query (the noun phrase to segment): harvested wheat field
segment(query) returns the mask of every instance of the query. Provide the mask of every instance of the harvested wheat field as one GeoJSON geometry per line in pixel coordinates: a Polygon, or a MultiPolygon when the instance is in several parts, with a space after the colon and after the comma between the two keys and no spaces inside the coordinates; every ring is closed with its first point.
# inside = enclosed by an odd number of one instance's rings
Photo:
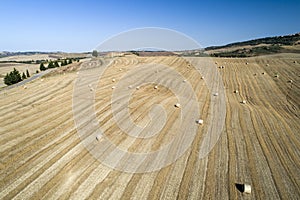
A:
{"type": "MultiPolygon", "coordinates": [[[[1,91],[0,112],[0,180],[0,199],[193,199],[300,199],[300,84],[300,54],[278,54],[276,55],[247,58],[213,58],[213,66],[208,58],[182,58],[174,56],[152,57],[124,56],[112,59],[104,58],[83,62],[84,70],[53,74],[26,84],[26,88],[20,87],[1,91]],[[160,169],[146,172],[130,173],[131,169],[123,171],[104,164],[100,160],[108,157],[113,150],[109,148],[100,155],[95,156],[95,150],[85,146],[84,141],[96,148],[104,144],[96,130],[87,128],[84,137],[78,135],[78,125],[84,128],[85,124],[77,124],[76,117],[88,120],[88,109],[85,105],[89,100],[93,103],[95,116],[106,137],[123,151],[141,153],[157,151],[165,146],[183,131],[187,134],[194,128],[196,131],[186,151],[177,159],[160,169]],[[251,194],[239,192],[237,184],[251,184],[251,194]],[[184,103],[179,103],[175,92],[179,92],[185,102],[197,105],[197,109],[187,108],[184,103]],[[140,138],[125,133],[135,130],[134,123],[147,130],[138,133],[140,138]],[[206,132],[213,126],[221,129],[220,137],[213,134],[207,138],[206,132]],[[200,154],[202,141],[210,142],[216,139],[216,143],[203,148],[208,154],[200,154]],[[219,73],[222,80],[205,70],[212,66],[219,73]],[[174,78],[173,71],[177,72],[183,77],[183,81],[174,78]],[[182,118],[185,109],[189,113],[200,113],[200,117],[192,114],[182,118]],[[185,91],[187,84],[195,93],[191,96],[185,91]],[[155,78],[157,82],[143,84],[143,80],[155,78]],[[85,79],[78,78],[82,72],[88,75],[85,79]],[[114,96],[113,92],[118,91],[125,96],[114,96]],[[101,68],[105,70],[99,75],[94,72],[101,68]],[[126,109],[128,115],[117,115],[126,109]],[[160,63],[168,68],[155,68],[160,63]],[[121,104],[129,95],[128,104],[121,104]],[[74,94],[78,94],[78,101],[74,101],[74,94]],[[93,78],[97,78],[95,83],[88,83],[93,78]],[[129,115],[133,123],[122,123],[128,121],[129,115]],[[203,124],[195,123],[201,117],[203,124]],[[200,67],[204,74],[196,72],[200,67]],[[129,74],[136,69],[138,73],[129,74]],[[144,64],[149,68],[141,68],[144,64]],[[92,93],[93,101],[89,99],[92,93]]],[[[176,142],[185,144],[186,139],[182,137],[176,142]]],[[[176,157],[175,153],[169,151],[169,157],[176,157]]],[[[126,161],[126,155],[119,160],[126,161]]],[[[138,169],[148,169],[146,165],[138,169]]],[[[153,164],[148,159],[148,165],[153,164]]]]}

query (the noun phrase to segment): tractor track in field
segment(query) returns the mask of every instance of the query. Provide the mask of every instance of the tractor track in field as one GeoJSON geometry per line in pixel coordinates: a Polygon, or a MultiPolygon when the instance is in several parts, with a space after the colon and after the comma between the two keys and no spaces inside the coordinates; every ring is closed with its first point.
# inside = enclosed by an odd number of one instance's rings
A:
{"type": "MultiPolygon", "coordinates": [[[[125,101],[124,95],[116,99],[112,98],[112,89],[128,72],[148,63],[165,65],[181,74],[192,87],[198,100],[199,110],[204,121],[187,151],[173,163],[157,171],[142,173],[129,173],[116,170],[105,165],[95,158],[84,146],[82,141],[89,138],[79,138],[73,116],[73,100],[74,86],[79,74],[72,72],[44,77],[42,81],[38,79],[25,83],[27,88],[17,87],[1,91],[0,112],[0,199],[211,199],[300,199],[300,121],[299,117],[300,87],[299,83],[300,55],[283,54],[250,58],[213,58],[217,63],[216,68],[223,80],[218,79],[206,69],[210,64],[207,58],[183,58],[172,56],[143,57],[131,56],[120,57],[112,59],[102,58],[98,61],[98,65],[91,64],[91,68],[84,69],[92,74],[95,68],[110,64],[96,83],[91,86],[91,90],[95,91],[94,110],[100,125],[108,139],[122,149],[131,152],[157,151],[173,139],[179,129],[180,109],[173,107],[178,100],[171,90],[163,86],[154,89],[155,84],[143,85],[132,93],[128,106],[129,113],[135,123],[144,126],[150,119],[148,114],[154,104],[162,104],[167,114],[167,120],[160,133],[149,139],[128,137],[115,121],[112,111],[112,101],[125,101]],[[199,159],[200,148],[209,127],[206,123],[210,117],[216,122],[222,118],[211,111],[215,104],[210,103],[217,98],[223,98],[221,94],[217,97],[211,94],[219,91],[223,81],[225,91],[226,117],[222,133],[215,146],[206,157],[199,159]],[[252,194],[238,192],[235,183],[249,183],[252,187],[252,194]],[[212,86],[213,90],[208,89],[207,82],[216,81],[212,86]],[[204,72],[200,75],[196,70],[201,67],[204,72]],[[293,88],[288,80],[293,80],[293,88]],[[280,77],[273,77],[277,72],[280,77]],[[241,104],[244,99],[247,104],[241,104]],[[226,68],[217,68],[222,65],[226,68]]],[[[157,70],[157,81],[163,81],[169,74],[157,70]]],[[[79,105],[75,108],[83,115],[89,111],[85,105],[79,105]]],[[[139,72],[146,77],[150,77],[151,70],[147,69],[139,72]]],[[[169,82],[180,89],[181,85],[175,85],[170,78],[169,82]]],[[[212,135],[208,141],[212,141],[216,136],[212,135]]],[[[131,78],[136,79],[138,75],[133,74],[131,78]]],[[[96,130],[89,130],[91,136],[96,130]]],[[[95,63],[95,59],[85,63],[95,63]]],[[[110,154],[108,150],[102,156],[110,154]]],[[[134,126],[127,129],[132,131],[134,126]]],[[[189,95],[183,91],[182,95],[189,95]]],[[[78,127],[86,124],[77,124],[78,127]]],[[[96,138],[93,144],[97,144],[96,138]]],[[[170,156],[174,156],[170,151],[170,156]]]]}

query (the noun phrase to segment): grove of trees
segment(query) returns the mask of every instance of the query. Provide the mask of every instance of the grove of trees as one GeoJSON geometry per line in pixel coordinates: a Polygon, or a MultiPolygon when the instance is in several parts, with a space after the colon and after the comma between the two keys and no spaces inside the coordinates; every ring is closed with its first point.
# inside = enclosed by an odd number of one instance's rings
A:
{"type": "MultiPolygon", "coordinates": [[[[14,68],[13,71],[12,70],[9,74],[8,72],[4,78],[4,83],[7,85],[11,85],[19,82],[23,80],[22,79],[20,72],[14,68]]],[[[24,72],[23,74],[25,75],[24,72]]]]}
{"type": "MultiPolygon", "coordinates": [[[[27,68],[26,72],[23,72],[22,74],[17,70],[14,67],[14,70],[6,74],[6,75],[4,78],[4,83],[7,85],[11,85],[17,83],[30,77],[30,74],[27,68]]],[[[72,59],[65,59],[61,60],[57,60],[53,62],[53,61],[42,62],[40,64],[40,68],[39,66],[40,71],[45,71],[46,70],[50,68],[56,68],[58,67],[67,65],[72,63],[73,62],[72,59]],[[48,65],[49,66],[45,67],[45,63],[47,63],[48,62],[48,65]],[[60,62],[61,64],[58,63],[60,62]]],[[[79,62],[79,59],[75,60],[75,61],[79,62]]],[[[37,70],[36,69],[36,73],[40,72],[37,70]]]]}

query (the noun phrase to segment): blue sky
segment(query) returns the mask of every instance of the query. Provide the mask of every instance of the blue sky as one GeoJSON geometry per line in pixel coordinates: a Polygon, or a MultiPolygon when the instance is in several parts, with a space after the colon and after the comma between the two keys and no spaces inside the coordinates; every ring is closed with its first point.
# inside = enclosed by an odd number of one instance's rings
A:
{"type": "Polygon", "coordinates": [[[3,0],[0,4],[1,27],[0,32],[0,51],[28,51],[32,50],[43,51],[56,51],[76,52],[89,51],[108,38],[121,32],[136,28],[149,27],[159,27],[171,29],[184,33],[199,42],[202,46],[219,45],[262,37],[289,34],[300,32],[300,1],[267,0],[263,1],[254,0],[250,1],[207,1],[185,1],[153,0],[149,1],[137,0],[123,0],[115,1],[87,0],[83,1],[75,0],[70,1],[46,0],[42,1],[24,0],[3,0]]]}

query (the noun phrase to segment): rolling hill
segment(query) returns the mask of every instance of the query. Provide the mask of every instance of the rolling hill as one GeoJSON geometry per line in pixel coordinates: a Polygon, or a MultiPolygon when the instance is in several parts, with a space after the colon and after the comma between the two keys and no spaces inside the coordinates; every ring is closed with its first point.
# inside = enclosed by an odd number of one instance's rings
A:
{"type": "MultiPolygon", "coordinates": [[[[0,180],[0,199],[161,199],[299,199],[300,195],[300,156],[299,115],[300,89],[299,84],[300,78],[300,54],[278,54],[246,58],[210,58],[166,56],[145,57],[132,55],[122,57],[89,59],[81,64],[87,68],[83,71],[76,68],[69,71],[58,72],[26,84],[26,88],[20,87],[1,91],[0,112],[0,180]],[[119,170],[106,164],[97,158],[90,148],[103,148],[105,144],[98,134],[96,129],[89,129],[88,122],[77,125],[74,116],[74,110],[80,114],[81,119],[89,119],[87,114],[88,108],[84,104],[92,93],[97,125],[104,130],[106,138],[123,150],[136,153],[144,153],[156,151],[168,144],[179,134],[188,135],[191,126],[196,127],[196,134],[189,148],[176,160],[163,168],[149,172],[132,173],[119,170]],[[128,109],[131,118],[135,124],[157,130],[157,126],[163,125],[161,129],[149,138],[142,138],[130,136],[121,128],[119,123],[129,121],[128,117],[120,117],[118,122],[112,107],[116,105],[119,111],[128,109]],[[177,93],[187,100],[192,99],[184,89],[188,83],[193,89],[204,124],[198,126],[194,120],[184,121],[182,110],[191,108],[182,103],[180,108],[173,106],[179,101],[177,93]],[[209,127],[221,120],[218,99],[225,104],[226,115],[221,134],[216,144],[207,156],[199,157],[200,146],[207,136],[210,142],[215,136],[206,134],[209,127]],[[155,66],[161,64],[171,70],[179,73],[185,81],[176,81],[169,70],[156,70],[141,67],[148,64],[155,66]],[[222,80],[210,90],[208,85],[213,83],[215,74],[211,74],[206,70],[211,67],[218,71],[222,80]],[[251,194],[242,193],[236,185],[246,183],[252,186],[251,194]],[[87,84],[99,69],[106,69],[94,84],[87,84]],[[131,94],[127,106],[125,96],[114,98],[113,93],[121,87],[121,94],[131,94]],[[162,108],[166,115],[165,121],[160,119],[159,115],[152,116],[154,111],[160,112],[162,108]],[[155,77],[155,83],[145,83],[146,77],[155,77]],[[74,101],[74,91],[81,95],[78,102],[74,101]],[[178,89],[176,91],[164,86],[166,82],[178,89]],[[79,127],[82,127],[86,135],[82,138],[79,133],[79,127]],[[197,69],[202,69],[204,73],[198,74],[197,69]],[[85,146],[85,141],[89,142],[90,146],[85,146]],[[78,82],[82,86],[76,89],[78,82]],[[83,72],[87,75],[81,78],[83,72]],[[133,69],[136,73],[130,74],[133,69]],[[157,105],[161,106],[155,111],[157,105]]],[[[108,147],[99,158],[107,158],[112,151],[108,147]]],[[[125,156],[120,159],[131,166],[135,163],[125,156]]],[[[169,151],[169,159],[176,155],[176,151],[169,151]]],[[[178,144],[184,144],[185,138],[177,139],[178,144]]]]}

